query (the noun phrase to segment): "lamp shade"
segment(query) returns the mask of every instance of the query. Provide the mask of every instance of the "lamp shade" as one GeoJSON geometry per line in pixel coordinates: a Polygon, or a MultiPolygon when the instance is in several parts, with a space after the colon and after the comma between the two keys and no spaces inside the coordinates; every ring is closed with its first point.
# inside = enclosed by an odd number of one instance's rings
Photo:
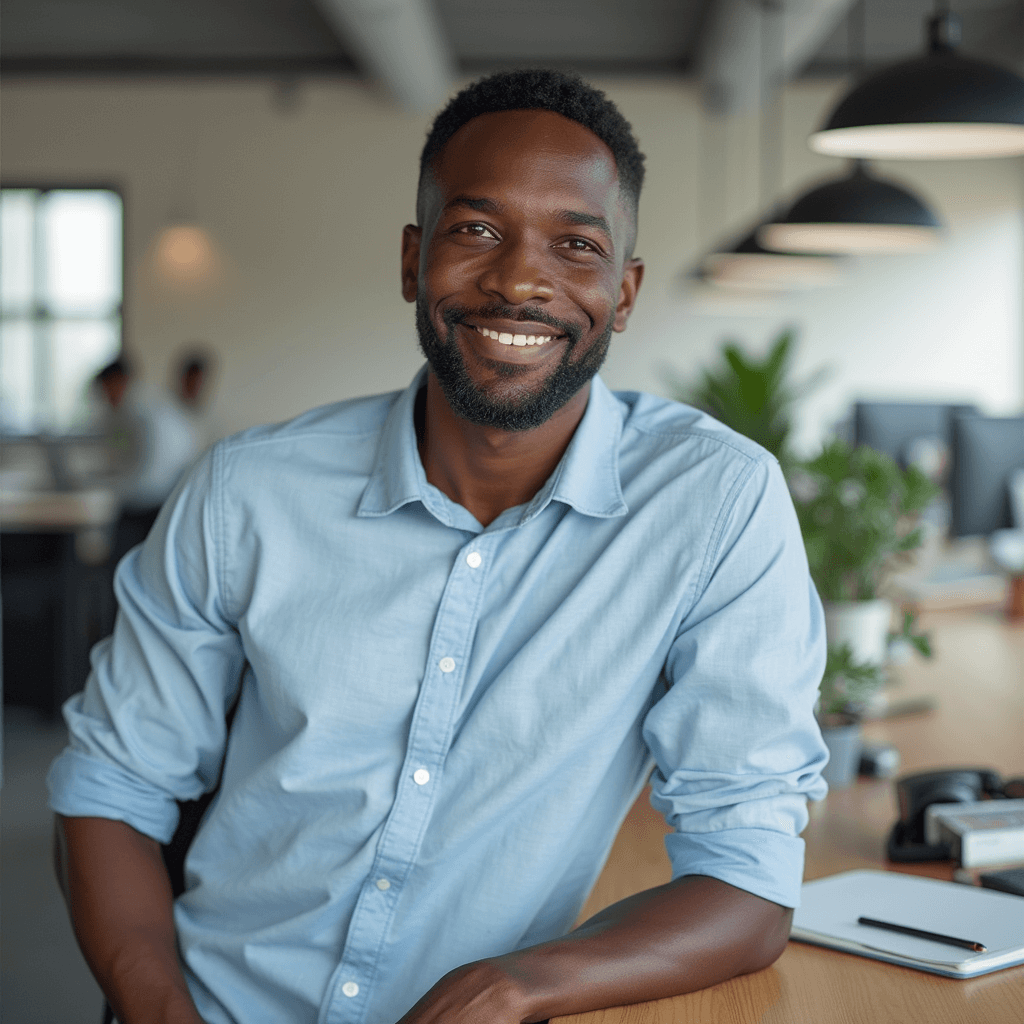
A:
{"type": "Polygon", "coordinates": [[[758,241],[759,226],[734,245],[706,256],[702,266],[704,280],[715,286],[747,290],[781,290],[820,287],[832,284],[838,280],[840,268],[838,261],[828,255],[797,255],[781,253],[764,248],[758,241]]]}
{"type": "Polygon", "coordinates": [[[930,53],[887,67],[863,80],[838,104],[823,127],[809,138],[809,146],[817,152],[834,156],[901,159],[949,159],[1024,155],[1024,79],[1008,69],[958,54],[954,48],[959,41],[959,21],[947,13],[929,20],[930,53]]]}
{"type": "Polygon", "coordinates": [[[793,253],[837,253],[859,254],[914,251],[933,247],[940,235],[941,225],[935,214],[921,199],[902,187],[868,173],[859,160],[850,174],[824,183],[802,195],[781,219],[766,224],[758,231],[757,240],[769,250],[793,253]]]}
{"type": "Polygon", "coordinates": [[[154,271],[161,284],[184,290],[203,290],[215,287],[221,281],[223,269],[219,253],[209,233],[200,226],[193,223],[176,223],[167,226],[160,231],[151,247],[151,258],[154,271]]]}

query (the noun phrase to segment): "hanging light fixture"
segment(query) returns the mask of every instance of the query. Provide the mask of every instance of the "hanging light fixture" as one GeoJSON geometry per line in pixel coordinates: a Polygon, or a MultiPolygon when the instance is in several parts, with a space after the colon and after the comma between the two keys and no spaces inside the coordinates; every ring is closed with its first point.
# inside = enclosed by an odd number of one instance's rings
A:
{"type": "Polygon", "coordinates": [[[757,238],[764,225],[760,225],[735,244],[706,256],[701,267],[704,280],[716,286],[743,290],[779,291],[826,286],[837,282],[840,272],[839,261],[827,255],[812,255],[781,253],[764,247],[757,238]]]}
{"type": "MultiPolygon", "coordinates": [[[[737,242],[725,245],[706,256],[699,266],[699,274],[705,282],[716,287],[749,292],[781,292],[831,285],[839,278],[840,262],[828,255],[783,254],[764,247],[758,237],[761,227],[776,219],[770,214],[766,221],[757,225],[737,242]]],[[[761,48],[761,108],[759,128],[759,198],[763,205],[770,196],[778,194],[782,160],[782,113],[778,82],[769,83],[769,69],[776,71],[781,66],[782,38],[772,39],[770,29],[781,27],[781,8],[768,0],[764,0],[761,9],[762,25],[761,48]]]]}
{"type": "Polygon", "coordinates": [[[165,283],[185,289],[201,289],[215,286],[220,280],[222,268],[218,251],[208,232],[198,224],[180,221],[176,221],[163,228],[156,237],[152,249],[152,258],[155,271],[165,283]]]}
{"type": "Polygon", "coordinates": [[[756,239],[767,249],[790,253],[824,253],[869,254],[916,251],[932,248],[940,238],[941,224],[932,210],[918,197],[903,187],[869,173],[862,161],[855,161],[849,174],[826,182],[801,195],[783,217],[761,226],[756,239]]]}
{"type": "Polygon", "coordinates": [[[961,25],[958,17],[947,10],[928,19],[929,53],[880,70],[862,81],[835,108],[823,128],[811,136],[808,143],[813,151],[832,156],[901,159],[948,159],[994,157],[1024,154],[1024,78],[1005,68],[959,54],[956,49],[961,39],[961,25]]]}
{"type": "Polygon", "coordinates": [[[180,298],[195,298],[216,292],[225,282],[227,266],[224,256],[211,232],[201,223],[197,209],[197,163],[202,144],[201,130],[203,123],[199,93],[187,88],[182,97],[182,120],[174,147],[166,161],[175,171],[169,190],[171,202],[167,217],[148,246],[144,260],[144,272],[149,284],[161,293],[180,298]]]}

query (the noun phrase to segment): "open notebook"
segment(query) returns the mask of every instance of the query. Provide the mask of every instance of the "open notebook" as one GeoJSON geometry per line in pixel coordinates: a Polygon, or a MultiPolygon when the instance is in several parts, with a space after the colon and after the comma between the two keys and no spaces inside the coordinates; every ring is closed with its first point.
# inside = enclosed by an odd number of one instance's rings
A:
{"type": "Polygon", "coordinates": [[[863,870],[847,872],[803,884],[801,907],[795,911],[791,938],[955,978],[967,978],[1024,963],[1024,898],[985,889],[896,872],[863,870]],[[931,940],[904,935],[857,923],[862,916],[981,943],[988,951],[975,952],[931,940]]]}

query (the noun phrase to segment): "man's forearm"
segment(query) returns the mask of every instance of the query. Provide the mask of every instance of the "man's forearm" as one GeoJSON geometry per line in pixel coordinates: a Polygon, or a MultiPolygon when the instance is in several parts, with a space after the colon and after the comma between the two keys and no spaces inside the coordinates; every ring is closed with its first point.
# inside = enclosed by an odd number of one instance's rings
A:
{"type": "Polygon", "coordinates": [[[678,995],[769,966],[780,955],[788,939],[791,917],[789,910],[720,881],[702,876],[689,876],[655,889],[648,890],[608,907],[563,938],[458,969],[441,980],[403,1020],[409,1024],[444,1020],[450,1024],[510,1024],[678,995]]]}
{"type": "Polygon", "coordinates": [[[55,865],[80,947],[90,967],[107,996],[121,1024],[201,1024],[178,961],[170,885],[158,844],[124,823],[100,818],[56,817],[55,865]]]}

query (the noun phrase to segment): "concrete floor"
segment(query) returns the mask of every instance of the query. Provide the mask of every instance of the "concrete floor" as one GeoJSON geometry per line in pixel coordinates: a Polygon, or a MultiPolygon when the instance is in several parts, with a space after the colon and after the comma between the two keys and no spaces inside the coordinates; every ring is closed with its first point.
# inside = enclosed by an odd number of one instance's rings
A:
{"type": "Polygon", "coordinates": [[[0,794],[0,1019],[3,1024],[101,1024],[103,997],[84,962],[73,935],[51,865],[52,814],[46,806],[45,776],[50,763],[67,741],[63,722],[46,723],[33,710],[17,707],[3,707],[3,785],[0,794]]]}

